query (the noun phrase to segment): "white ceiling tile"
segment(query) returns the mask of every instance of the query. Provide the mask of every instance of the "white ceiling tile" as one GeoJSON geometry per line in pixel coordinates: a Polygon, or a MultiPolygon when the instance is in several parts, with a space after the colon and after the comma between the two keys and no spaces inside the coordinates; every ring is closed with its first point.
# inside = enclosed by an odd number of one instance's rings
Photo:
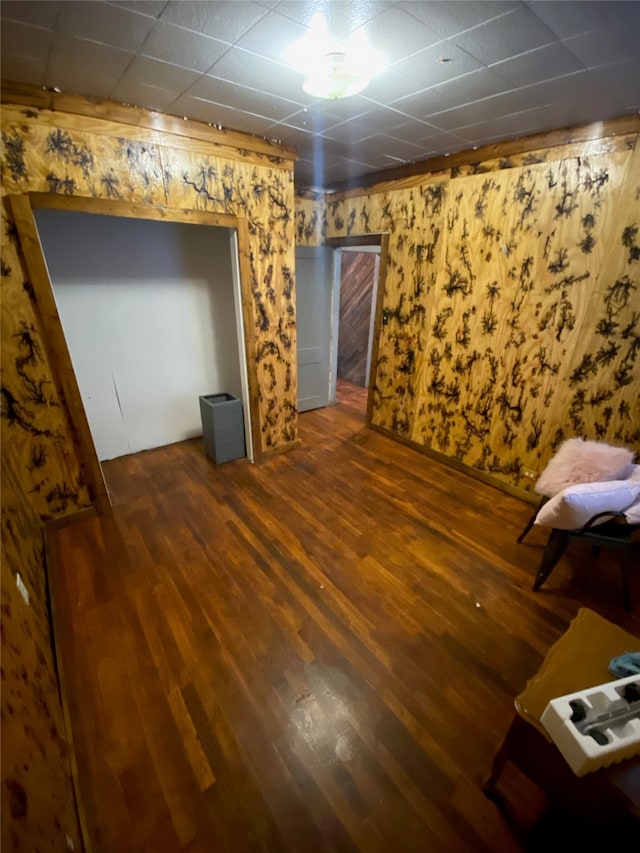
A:
{"type": "Polygon", "coordinates": [[[334,38],[345,38],[358,27],[397,4],[380,0],[332,0],[328,3],[321,0],[308,0],[304,2],[297,0],[284,0],[274,6],[280,15],[284,15],[307,26],[311,24],[313,16],[320,11],[324,14],[328,30],[334,38]]]}
{"type": "Polygon", "coordinates": [[[372,135],[371,129],[368,123],[355,119],[346,121],[329,128],[323,133],[323,137],[336,141],[348,143],[353,143],[372,135]]]}
{"type": "Polygon", "coordinates": [[[111,99],[151,110],[164,111],[177,99],[179,93],[162,88],[147,85],[133,81],[125,81],[121,80],[110,94],[111,99]]]}
{"type": "MultiPolygon", "coordinates": [[[[597,120],[609,118],[619,114],[619,110],[615,109],[614,113],[607,114],[605,105],[599,103],[597,99],[591,99],[588,103],[583,100],[578,101],[573,100],[565,103],[549,105],[528,113],[529,119],[535,119],[535,133],[545,129],[549,130],[560,127],[569,127],[590,122],[596,118],[597,120]]],[[[467,140],[476,142],[480,134],[485,140],[491,132],[491,125],[478,125],[459,130],[459,135],[464,136],[467,140]]],[[[504,130],[500,138],[507,138],[508,134],[504,130]]]]}
{"type": "Polygon", "coordinates": [[[259,135],[268,135],[268,129],[271,124],[269,120],[263,117],[241,112],[228,107],[211,103],[204,100],[183,95],[171,105],[171,113],[215,125],[220,125],[227,128],[259,135]]]}
{"type": "Polygon", "coordinates": [[[394,127],[387,130],[388,135],[414,142],[421,142],[426,136],[440,133],[438,129],[425,122],[400,116],[401,120],[394,127]]]}
{"type": "Polygon", "coordinates": [[[613,104],[618,104],[621,110],[640,109],[640,55],[610,65],[602,66],[592,70],[588,74],[589,83],[592,90],[598,92],[601,99],[613,104]]]}
{"type": "Polygon", "coordinates": [[[491,70],[483,68],[437,85],[430,101],[430,106],[436,103],[435,98],[441,104],[453,107],[470,103],[488,97],[503,93],[514,86],[508,84],[491,70]]]}
{"type": "Polygon", "coordinates": [[[442,38],[447,38],[484,23],[523,5],[517,0],[458,0],[454,2],[444,2],[438,0],[434,2],[406,2],[398,4],[404,9],[437,33],[442,38]]]}
{"type": "Polygon", "coordinates": [[[356,32],[363,32],[372,46],[381,53],[388,66],[400,59],[422,50],[438,41],[440,37],[426,26],[401,9],[394,7],[380,14],[359,28],[356,32]]]}
{"type": "Polygon", "coordinates": [[[131,53],[85,40],[61,35],[55,42],[51,51],[47,73],[47,85],[54,86],[64,89],[69,85],[61,81],[75,78],[76,84],[72,90],[85,92],[84,86],[88,85],[89,78],[95,78],[101,81],[101,96],[104,96],[104,88],[107,80],[113,80],[112,87],[116,84],[133,57],[131,53]],[[83,70],[82,75],[77,74],[79,67],[83,70]]]}
{"type": "Polygon", "coordinates": [[[368,86],[360,93],[365,97],[383,106],[401,97],[414,93],[416,87],[414,81],[400,74],[391,68],[387,68],[380,74],[372,79],[368,86]]]}
{"type": "Polygon", "coordinates": [[[422,90],[398,100],[391,102],[393,109],[403,114],[403,116],[409,116],[415,119],[419,120],[429,113],[439,112],[450,107],[450,103],[439,95],[436,86],[431,88],[422,90]]]}
{"type": "Polygon", "coordinates": [[[104,3],[90,2],[70,2],[66,0],[60,4],[57,28],[59,33],[105,44],[125,50],[135,51],[142,43],[154,24],[154,19],[120,7],[111,7],[104,3]]]}
{"type": "Polygon", "coordinates": [[[281,98],[219,79],[203,76],[189,89],[186,94],[224,105],[232,105],[234,109],[244,111],[271,118],[272,122],[281,121],[299,109],[301,105],[281,98]]]}
{"type": "Polygon", "coordinates": [[[200,33],[234,43],[264,16],[268,14],[266,7],[253,2],[233,2],[202,0],[173,0],[167,3],[159,18],[164,22],[174,24],[200,33]]]}
{"type": "Polygon", "coordinates": [[[640,54],[639,39],[640,30],[636,28],[632,29],[617,26],[606,30],[601,29],[566,39],[563,43],[567,49],[579,59],[586,67],[591,68],[619,61],[628,58],[632,58],[640,54]]]}
{"type": "Polygon", "coordinates": [[[357,121],[364,126],[368,127],[370,131],[368,135],[375,133],[387,133],[398,126],[407,122],[407,116],[393,109],[378,107],[358,118],[357,121]]]}
{"type": "Polygon", "coordinates": [[[103,73],[95,68],[88,69],[80,80],[78,76],[73,63],[63,60],[55,64],[54,69],[48,68],[45,75],[45,86],[58,89],[66,93],[83,95],[106,99],[110,98],[112,92],[117,84],[118,74],[103,73]]]}
{"type": "Polygon", "coordinates": [[[312,136],[313,144],[309,147],[308,145],[308,150],[313,150],[315,156],[317,156],[320,151],[325,158],[332,158],[334,155],[345,154],[345,144],[330,140],[316,134],[312,136]]]}
{"type": "Polygon", "coordinates": [[[463,50],[453,40],[445,40],[395,64],[393,69],[416,81],[420,89],[432,87],[479,69],[483,67],[483,63],[463,50]]]}
{"type": "Polygon", "coordinates": [[[336,118],[338,121],[351,119],[370,111],[373,104],[361,95],[356,95],[343,99],[329,100],[317,102],[314,108],[321,111],[326,111],[336,118]]]}
{"type": "Polygon", "coordinates": [[[60,4],[56,2],[47,2],[47,0],[32,0],[32,2],[24,2],[24,0],[3,0],[0,8],[0,12],[3,20],[10,20],[35,25],[39,27],[53,30],[55,28],[60,4]]]}
{"type": "Polygon", "coordinates": [[[315,134],[319,134],[339,123],[340,117],[332,115],[324,111],[311,108],[305,108],[283,119],[283,124],[315,134]]]}
{"type": "MultiPolygon", "coordinates": [[[[491,120],[535,106],[542,94],[531,91],[537,87],[530,87],[480,100],[460,107],[426,115],[424,117],[429,123],[443,130],[450,131],[466,126],[479,123],[486,119],[491,120]]],[[[543,99],[542,104],[547,103],[543,99]]]]}
{"type": "Polygon", "coordinates": [[[425,146],[386,134],[378,134],[375,138],[382,152],[389,154],[390,153],[405,159],[415,159],[420,156],[425,146]]]}
{"type": "Polygon", "coordinates": [[[531,51],[491,66],[491,71],[501,78],[513,88],[524,86],[565,75],[584,68],[579,59],[561,43],[554,43],[544,47],[531,51]]]}
{"type": "Polygon", "coordinates": [[[157,18],[163,10],[167,4],[167,0],[112,0],[111,5],[125,8],[139,13],[148,15],[157,18]]]}
{"type": "Polygon", "coordinates": [[[424,146],[427,146],[435,150],[438,149],[445,151],[450,151],[453,147],[462,145],[465,141],[459,134],[448,132],[437,131],[431,127],[424,135],[412,140],[424,146]]]}
{"type": "Polygon", "coordinates": [[[136,56],[127,68],[122,81],[137,85],[157,87],[180,93],[192,85],[201,77],[200,73],[168,63],[146,57],[136,56]]]}
{"type": "Polygon", "coordinates": [[[40,85],[46,70],[46,58],[39,58],[13,55],[3,50],[0,54],[0,59],[1,75],[3,80],[30,84],[35,85],[40,85]]]}
{"type": "Polygon", "coordinates": [[[2,53],[7,52],[13,55],[47,60],[54,35],[51,31],[15,22],[8,21],[2,23],[1,36],[2,53]]]}
{"type": "MultiPolygon", "coordinates": [[[[362,159],[357,159],[347,156],[334,155],[334,161],[338,164],[343,164],[348,169],[353,169],[355,174],[361,174],[368,169],[375,168],[375,162],[369,162],[362,159]]],[[[377,158],[371,158],[375,160],[377,158]]]]}
{"type": "Polygon", "coordinates": [[[356,149],[359,158],[364,161],[371,163],[375,168],[380,168],[388,162],[388,161],[378,134],[371,137],[363,142],[359,143],[356,149]]]}
{"type": "Polygon", "coordinates": [[[558,0],[543,0],[543,2],[528,2],[531,9],[559,38],[563,39],[608,26],[613,22],[637,31],[640,27],[640,4],[636,1],[605,0],[584,2],[558,2],[558,0]]]}
{"type": "Polygon", "coordinates": [[[142,55],[168,62],[189,69],[203,72],[209,69],[228,49],[229,45],[225,42],[168,24],[158,21],[145,40],[141,48],[142,55]]]}
{"type": "Polygon", "coordinates": [[[214,105],[206,101],[188,96],[183,94],[170,105],[169,113],[184,118],[211,124],[215,123],[214,110],[214,105]]]}
{"type": "Polygon", "coordinates": [[[575,72],[550,80],[523,87],[513,91],[510,96],[518,98],[522,108],[531,108],[555,102],[559,103],[583,96],[587,98],[591,95],[588,70],[575,72]]]}
{"type": "Polygon", "coordinates": [[[306,36],[309,32],[308,28],[277,13],[277,10],[268,13],[263,17],[244,35],[237,40],[237,46],[270,59],[286,64],[285,53],[291,43],[306,36]]]}
{"type": "Polygon", "coordinates": [[[469,142],[473,141],[481,144],[485,144],[495,139],[512,138],[534,132],[540,125],[540,118],[546,108],[536,108],[500,118],[489,122],[485,122],[459,130],[458,134],[469,142]]]}
{"type": "Polygon", "coordinates": [[[312,133],[280,123],[273,123],[267,130],[270,138],[285,140],[298,147],[312,144],[315,137],[312,133]]]}
{"type": "Polygon", "coordinates": [[[301,75],[284,65],[252,53],[237,47],[233,47],[207,72],[212,76],[252,88],[271,92],[277,95],[306,104],[314,103],[315,98],[304,93],[302,86],[303,79],[301,75]]]}
{"type": "Polygon", "coordinates": [[[521,6],[515,10],[478,27],[472,29],[456,37],[457,44],[484,64],[489,65],[536,48],[558,41],[557,36],[529,9],[521,6]]]}

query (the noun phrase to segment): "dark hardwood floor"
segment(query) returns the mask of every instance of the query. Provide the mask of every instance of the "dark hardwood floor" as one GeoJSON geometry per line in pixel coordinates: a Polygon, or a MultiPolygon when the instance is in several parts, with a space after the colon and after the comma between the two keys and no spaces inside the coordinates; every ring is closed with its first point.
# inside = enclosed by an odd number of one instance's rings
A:
{"type": "MultiPolygon", "coordinates": [[[[113,518],[88,518],[57,531],[52,543],[52,590],[57,639],[73,731],[84,817],[94,852],[181,851],[518,851],[526,846],[479,787],[513,714],[513,700],[580,607],[587,605],[638,634],[640,620],[623,612],[619,573],[605,555],[597,562],[576,545],[538,594],[530,590],[545,535],[535,529],[522,546],[514,541],[531,512],[530,506],[362,427],[365,393],[342,388],[342,403],[300,416],[302,447],[255,467],[243,460],[215,466],[206,459],[199,439],[114,460],[103,465],[114,506],[113,518]]],[[[543,804],[538,792],[512,768],[501,784],[522,826],[531,827],[543,804]]]]}
{"type": "Polygon", "coordinates": [[[338,376],[336,383],[336,399],[338,404],[342,406],[343,410],[349,410],[351,414],[361,416],[364,422],[366,412],[368,389],[338,376]]]}

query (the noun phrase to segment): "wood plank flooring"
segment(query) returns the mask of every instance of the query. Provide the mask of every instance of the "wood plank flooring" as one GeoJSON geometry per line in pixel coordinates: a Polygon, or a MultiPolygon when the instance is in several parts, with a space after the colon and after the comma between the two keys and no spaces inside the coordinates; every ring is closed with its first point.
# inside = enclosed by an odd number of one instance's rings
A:
{"type": "MultiPolygon", "coordinates": [[[[515,541],[532,508],[363,427],[364,390],[342,387],[341,404],[300,416],[302,447],[255,467],[242,460],[215,467],[195,440],[110,461],[103,466],[114,505],[114,517],[86,519],[56,532],[52,549],[52,587],[56,632],[73,730],[84,816],[94,851],[385,851],[518,851],[525,845],[481,792],[480,783],[511,720],[514,699],[580,606],[589,606],[638,634],[640,619],[623,614],[620,581],[615,564],[572,549],[539,594],[530,589],[545,537],[536,529],[521,547],[515,541]]],[[[504,779],[506,794],[525,825],[535,818],[542,801],[528,782],[512,770],[504,779]]]]}

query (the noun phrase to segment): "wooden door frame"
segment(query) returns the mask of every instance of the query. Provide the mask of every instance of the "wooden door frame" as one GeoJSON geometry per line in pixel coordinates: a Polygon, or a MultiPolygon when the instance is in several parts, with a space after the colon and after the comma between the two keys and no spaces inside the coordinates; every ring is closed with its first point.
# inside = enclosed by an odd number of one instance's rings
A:
{"type": "Polygon", "coordinates": [[[42,193],[27,193],[8,196],[19,242],[33,289],[36,314],[56,390],[66,409],[82,475],[96,509],[102,514],[111,513],[111,504],[59,316],[34,213],[38,209],[53,209],[127,218],[206,225],[235,229],[237,233],[239,270],[244,336],[244,353],[246,359],[252,442],[256,462],[262,459],[260,439],[257,372],[250,265],[249,232],[246,219],[232,215],[175,208],[159,208],[147,204],[42,193]]]}
{"type": "Polygon", "coordinates": [[[389,233],[369,234],[327,238],[324,244],[334,249],[363,246],[380,246],[377,294],[371,355],[371,365],[368,386],[366,416],[366,425],[371,426],[373,411],[373,399],[379,354],[379,343],[384,305],[384,289],[386,278],[388,260],[389,238],[389,233]]]}

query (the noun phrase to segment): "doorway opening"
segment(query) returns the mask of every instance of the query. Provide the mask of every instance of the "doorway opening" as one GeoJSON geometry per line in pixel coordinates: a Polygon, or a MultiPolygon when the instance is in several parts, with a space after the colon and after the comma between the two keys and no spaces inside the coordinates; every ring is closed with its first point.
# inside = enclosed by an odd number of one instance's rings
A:
{"type": "Polygon", "coordinates": [[[57,305],[99,462],[201,435],[198,396],[224,392],[241,399],[243,395],[241,368],[242,347],[237,339],[230,229],[193,224],[104,217],[73,211],[41,210],[34,213],[57,305]]]}
{"type": "Polygon", "coordinates": [[[298,411],[303,411],[339,403],[349,397],[353,406],[360,409],[367,424],[371,423],[379,338],[381,326],[389,234],[369,234],[357,236],[329,238],[324,246],[296,247],[296,284],[298,343],[298,411]],[[350,361],[358,364],[357,373],[350,373],[350,361]],[[351,274],[361,266],[362,278],[351,274]],[[345,284],[341,287],[342,269],[345,269],[345,284]],[[356,325],[359,331],[357,344],[354,332],[356,325]],[[344,304],[341,312],[341,290],[344,304]]]}
{"type": "Polygon", "coordinates": [[[38,311],[55,381],[69,408],[80,464],[98,512],[109,512],[111,504],[99,460],[183,440],[201,432],[198,397],[223,391],[243,399],[246,455],[253,462],[256,444],[257,414],[252,408],[256,380],[252,354],[251,295],[239,258],[247,249],[246,222],[232,215],[152,208],[107,201],[32,194],[10,197],[18,233],[33,284],[38,311]],[[106,243],[107,255],[121,256],[115,282],[92,280],[92,251],[101,240],[106,243]],[[89,400],[82,393],[83,375],[90,368],[98,376],[98,418],[88,418],[89,400]],[[116,448],[97,440],[100,414],[120,419],[120,435],[115,429],[116,448]],[[65,254],[84,261],[88,268],[76,270],[57,293],[51,280],[65,265],[65,254]],[[193,255],[204,253],[211,268],[225,270],[214,289],[209,274],[193,268],[193,255]],[[177,383],[182,387],[182,400],[161,402],[162,416],[152,406],[177,383]],[[83,340],[72,358],[65,334],[73,324],[83,340]],[[186,269],[189,286],[180,294],[177,284],[186,269]],[[218,310],[224,316],[213,336],[210,327],[218,310]],[[217,242],[220,249],[218,263],[206,249],[217,242]],[[160,229],[176,226],[184,230],[180,238],[160,229]],[[155,253],[162,261],[145,268],[144,262],[155,253]],[[139,252],[134,251],[136,227],[146,232],[137,234],[139,252]],[[135,369],[146,364],[142,383],[135,369]],[[162,352],[173,344],[173,359],[162,352]],[[90,304],[100,290],[99,305],[90,304]],[[106,350],[110,358],[99,363],[106,350]],[[58,238],[67,246],[55,247],[58,238]],[[93,243],[87,237],[95,228],[93,243]]]}
{"type": "Polygon", "coordinates": [[[373,347],[375,311],[380,263],[380,245],[367,246],[350,246],[335,249],[335,271],[333,332],[334,344],[332,348],[333,365],[335,372],[335,391],[332,397],[337,404],[346,404],[365,415],[371,369],[371,359],[373,347]]]}

